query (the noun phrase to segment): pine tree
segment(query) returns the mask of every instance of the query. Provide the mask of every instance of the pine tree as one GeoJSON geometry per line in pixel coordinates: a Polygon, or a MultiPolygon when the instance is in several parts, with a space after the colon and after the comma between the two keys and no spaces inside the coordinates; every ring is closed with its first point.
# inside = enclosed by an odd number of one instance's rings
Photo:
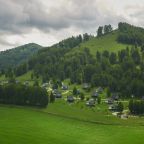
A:
{"type": "Polygon", "coordinates": [[[55,97],[51,91],[50,98],[50,103],[54,103],[55,101],[55,97]]]}

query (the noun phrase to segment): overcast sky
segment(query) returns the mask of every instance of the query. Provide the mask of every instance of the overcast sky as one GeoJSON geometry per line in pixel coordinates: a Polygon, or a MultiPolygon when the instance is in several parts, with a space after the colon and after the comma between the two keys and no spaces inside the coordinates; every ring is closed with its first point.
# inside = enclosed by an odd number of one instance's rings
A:
{"type": "Polygon", "coordinates": [[[135,25],[139,26],[144,27],[144,0],[0,0],[0,51],[24,44],[33,42],[39,44],[43,46],[49,46],[65,38],[69,37],[73,35],[81,34],[86,32],[88,33],[95,34],[96,30],[99,25],[111,24],[113,27],[117,27],[118,22],[122,21],[123,22],[128,22],[135,25]]]}

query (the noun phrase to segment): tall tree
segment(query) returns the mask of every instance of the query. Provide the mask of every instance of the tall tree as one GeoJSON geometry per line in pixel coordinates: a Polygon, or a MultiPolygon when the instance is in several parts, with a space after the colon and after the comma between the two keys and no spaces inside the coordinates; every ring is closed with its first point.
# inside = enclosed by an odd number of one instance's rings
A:
{"type": "Polygon", "coordinates": [[[97,31],[97,36],[99,37],[103,35],[103,26],[99,26],[98,30],[97,31]]]}

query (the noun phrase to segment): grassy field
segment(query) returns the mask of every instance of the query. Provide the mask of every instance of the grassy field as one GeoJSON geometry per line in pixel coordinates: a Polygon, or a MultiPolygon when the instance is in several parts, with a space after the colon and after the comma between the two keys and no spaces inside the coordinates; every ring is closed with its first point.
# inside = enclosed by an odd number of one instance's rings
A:
{"type": "Polygon", "coordinates": [[[23,108],[7,107],[1,106],[0,109],[0,143],[3,144],[41,144],[78,144],[143,144],[144,142],[144,131],[143,126],[133,126],[127,125],[129,126],[119,125],[109,125],[97,124],[80,120],[72,119],[59,116],[54,116],[54,115],[43,112],[38,111],[27,108],[23,108]]]}
{"type": "MultiPolygon", "coordinates": [[[[42,80],[40,76],[38,79],[34,78],[32,81],[31,77],[32,71],[28,71],[28,72],[24,74],[21,76],[16,77],[15,79],[22,83],[27,82],[25,81],[29,82],[30,85],[33,85],[36,79],[37,80],[41,86],[42,83],[42,80]]],[[[0,76],[0,81],[6,81],[9,79],[7,78],[3,75],[0,76]]]]}
{"type": "MultiPolygon", "coordinates": [[[[80,46],[73,49],[73,53],[79,51],[83,50],[85,48],[89,48],[89,49],[91,53],[91,54],[95,56],[96,52],[96,51],[100,51],[101,52],[105,50],[108,50],[110,52],[117,52],[121,50],[126,48],[127,46],[131,47],[130,45],[122,44],[123,43],[118,43],[117,40],[118,33],[117,31],[113,31],[112,33],[106,35],[99,38],[93,38],[90,40],[81,44],[80,46]]],[[[72,53],[71,51],[70,53],[72,53]]]]}

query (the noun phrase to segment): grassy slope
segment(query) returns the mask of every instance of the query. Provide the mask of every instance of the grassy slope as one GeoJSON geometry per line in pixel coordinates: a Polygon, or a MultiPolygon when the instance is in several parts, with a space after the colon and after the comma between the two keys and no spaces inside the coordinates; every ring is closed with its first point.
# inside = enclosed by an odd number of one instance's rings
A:
{"type": "MultiPolygon", "coordinates": [[[[30,71],[25,74],[21,76],[15,78],[21,82],[23,82],[27,81],[32,85],[33,85],[35,81],[35,77],[32,81],[31,77],[32,71],[30,71]]],[[[42,82],[40,77],[39,79],[36,80],[39,82],[40,85],[42,82]]]]}
{"type": "Polygon", "coordinates": [[[91,53],[91,54],[95,55],[96,53],[96,51],[101,51],[108,50],[110,52],[116,52],[120,50],[124,49],[129,45],[122,44],[117,42],[118,31],[115,31],[111,33],[106,35],[99,38],[93,38],[90,40],[81,44],[80,46],[75,48],[74,50],[73,48],[73,52],[78,51],[80,51],[84,49],[85,48],[89,48],[91,53]]]}
{"type": "Polygon", "coordinates": [[[93,143],[102,144],[140,144],[144,143],[144,130],[142,126],[137,127],[131,126],[123,126],[105,125],[93,124],[88,122],[78,121],[76,120],[59,117],[47,114],[48,113],[43,113],[26,109],[11,108],[5,107],[0,107],[0,143],[5,144],[11,144],[15,143],[26,144],[24,143],[31,144],[40,144],[38,143],[45,144],[58,144],[56,143],[63,144],[95,144],[93,143]]]}
{"type": "MultiPolygon", "coordinates": [[[[17,77],[16,76],[16,80],[21,81],[19,82],[24,83],[26,81],[28,81],[30,85],[33,85],[35,81],[35,77],[32,81],[31,77],[32,71],[28,71],[28,72],[21,76],[17,77]]],[[[8,80],[7,77],[6,79],[4,75],[3,75],[1,76],[0,77],[0,81],[3,81],[8,80]]],[[[37,80],[39,83],[40,85],[42,82],[41,77],[38,79],[37,80]]]]}

